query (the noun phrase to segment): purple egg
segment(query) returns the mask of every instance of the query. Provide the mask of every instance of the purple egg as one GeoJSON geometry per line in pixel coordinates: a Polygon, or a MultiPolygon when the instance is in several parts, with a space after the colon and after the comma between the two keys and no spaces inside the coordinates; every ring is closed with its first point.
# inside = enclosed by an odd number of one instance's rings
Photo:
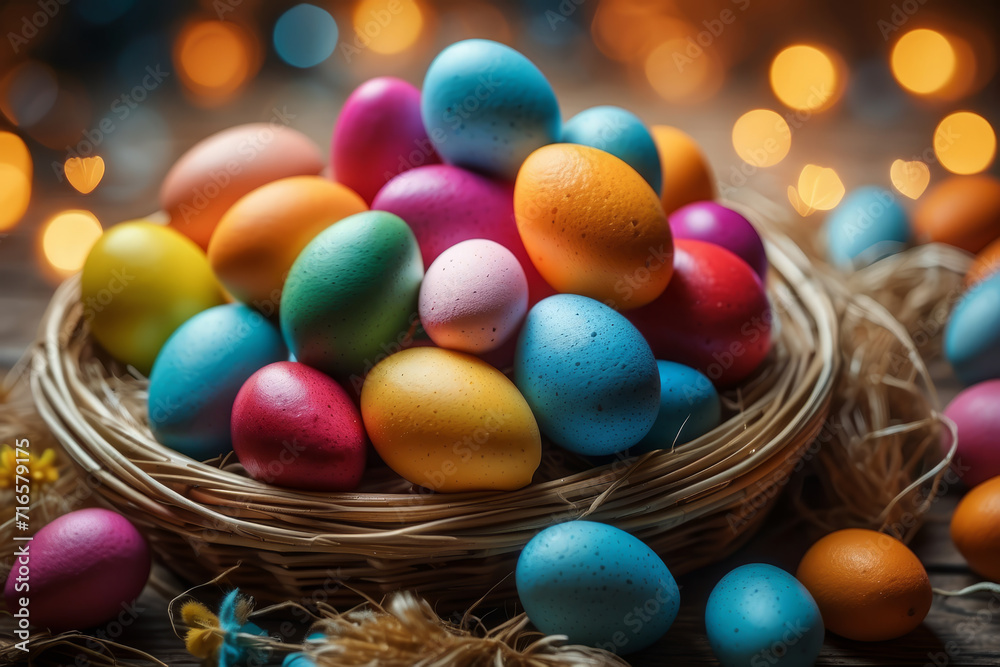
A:
{"type": "MultiPolygon", "coordinates": [[[[1000,409],[1000,379],[985,381],[967,388],[956,396],[944,411],[944,415],[956,423],[958,437],[958,447],[952,463],[954,469],[967,485],[972,487],[1000,474],[1000,409]]],[[[942,447],[946,453],[952,445],[950,433],[946,430],[942,439],[942,447]]]]}
{"type": "Polygon", "coordinates": [[[759,234],[747,218],[733,210],[711,201],[700,201],[683,206],[669,215],[669,222],[674,239],[691,239],[712,243],[726,248],[747,262],[763,281],[766,277],[768,263],[763,243],[759,234]]]}

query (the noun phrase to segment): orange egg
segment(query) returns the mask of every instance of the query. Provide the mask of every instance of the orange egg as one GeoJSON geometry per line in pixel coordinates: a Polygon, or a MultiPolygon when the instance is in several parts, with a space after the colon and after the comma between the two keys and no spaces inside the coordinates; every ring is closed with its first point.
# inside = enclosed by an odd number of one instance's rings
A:
{"type": "Polygon", "coordinates": [[[545,280],[556,290],[591,297],[621,310],[639,307],[652,301],[664,291],[672,274],[673,243],[667,219],[656,193],[632,167],[613,155],[591,147],[571,144],[552,144],[536,150],[523,162],[516,180],[514,194],[515,217],[521,238],[532,262],[545,280]]]}
{"type": "Polygon", "coordinates": [[[1000,236],[1000,181],[988,175],[953,176],[943,181],[930,190],[918,200],[912,220],[916,232],[932,241],[953,245],[972,253],[978,253],[1000,236]]]}
{"type": "Polygon", "coordinates": [[[826,629],[846,638],[861,641],[882,641],[896,638],[908,633],[920,625],[931,607],[932,589],[927,573],[919,559],[906,545],[892,537],[875,531],[862,529],[844,529],[829,534],[814,544],[800,562],[796,576],[812,595],[820,609],[826,629]]]}
{"type": "Polygon", "coordinates": [[[222,217],[211,240],[208,251],[209,261],[217,277],[234,297],[256,307],[268,316],[276,311],[286,274],[301,251],[317,234],[342,218],[368,210],[367,206],[360,196],[342,184],[332,182],[318,176],[296,176],[277,180],[257,188],[237,201],[222,217]]]}
{"type": "Polygon", "coordinates": [[[676,128],[662,125],[652,127],[651,132],[658,149],[662,170],[663,183],[661,199],[664,210],[669,214],[687,204],[697,201],[712,200],[716,196],[712,173],[698,144],[689,135],[676,128]]]}
{"type": "Polygon", "coordinates": [[[1000,583],[1000,475],[981,483],[967,493],[956,508],[951,521],[951,537],[959,551],[966,559],[971,569],[987,579],[1000,583]]]}
{"type": "Polygon", "coordinates": [[[965,286],[970,287],[1000,270],[1000,238],[998,238],[985,248],[979,252],[967,273],[965,279],[965,286]]]}

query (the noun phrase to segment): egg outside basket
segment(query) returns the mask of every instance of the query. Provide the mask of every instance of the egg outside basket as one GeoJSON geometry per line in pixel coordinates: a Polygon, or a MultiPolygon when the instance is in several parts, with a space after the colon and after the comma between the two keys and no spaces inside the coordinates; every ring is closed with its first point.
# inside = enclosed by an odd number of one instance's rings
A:
{"type": "Polygon", "coordinates": [[[426,494],[384,471],[355,493],[312,493],[274,487],[249,479],[233,458],[200,463],[156,443],[146,424],[146,382],[104,356],[89,337],[76,277],[64,282],[52,299],[34,352],[31,388],[38,411],[103,502],[128,517],[146,534],[160,562],[186,582],[200,583],[242,562],[228,579],[263,600],[321,601],[336,605],[357,603],[359,591],[377,599],[390,590],[413,589],[445,610],[464,609],[485,595],[491,603],[514,597],[513,567],[520,550],[537,531],[556,522],[582,518],[609,523],[635,534],[661,555],[674,573],[686,572],[726,556],[746,541],[760,525],[828,413],[839,358],[837,317],[830,299],[805,256],[788,239],[769,233],[768,250],[772,268],[767,287],[775,312],[774,347],[764,368],[738,390],[724,394],[725,407],[736,414],[706,436],[674,448],[590,469],[557,448],[547,447],[533,485],[510,493],[426,494]]]}

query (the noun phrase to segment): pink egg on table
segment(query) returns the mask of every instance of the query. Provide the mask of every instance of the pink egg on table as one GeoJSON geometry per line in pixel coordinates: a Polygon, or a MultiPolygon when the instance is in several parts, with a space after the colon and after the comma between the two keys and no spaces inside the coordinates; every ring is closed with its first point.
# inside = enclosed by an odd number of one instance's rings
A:
{"type": "Polygon", "coordinates": [[[335,125],[331,145],[331,163],[335,180],[349,187],[360,195],[369,204],[385,183],[395,175],[419,166],[441,162],[425,130],[420,111],[420,91],[410,84],[395,77],[379,77],[367,81],[354,90],[345,102],[335,125]]]}
{"type": "Polygon", "coordinates": [[[768,264],[764,246],[761,237],[749,220],[738,212],[712,201],[701,201],[688,204],[670,213],[668,219],[674,239],[692,239],[716,244],[729,250],[746,261],[762,280],[766,277],[768,264]]]}
{"type": "Polygon", "coordinates": [[[440,347],[477,354],[494,350],[502,345],[518,329],[528,309],[528,284],[522,267],[511,251],[496,242],[483,239],[471,239],[457,244],[441,253],[428,269],[421,285],[418,308],[422,325],[431,339],[440,347]]]}
{"type": "Polygon", "coordinates": [[[315,369],[297,362],[284,361],[268,364],[250,376],[238,393],[232,411],[232,444],[238,459],[252,478],[272,484],[313,491],[348,491],[356,489],[363,475],[367,454],[366,436],[359,411],[345,390],[330,377],[315,369]]]}
{"type": "Polygon", "coordinates": [[[22,598],[27,599],[31,624],[58,632],[91,628],[127,613],[131,604],[139,595],[147,582],[151,565],[150,553],[146,541],[133,525],[120,514],[101,508],[88,508],[68,513],[53,520],[36,533],[32,541],[23,543],[29,555],[16,557],[4,589],[7,610],[13,612],[21,607],[22,598]]]}
{"type": "MultiPolygon", "coordinates": [[[[944,415],[956,423],[958,435],[957,451],[952,463],[954,469],[968,486],[975,486],[992,477],[1000,475],[1000,379],[985,381],[974,385],[959,393],[944,410],[944,415]]],[[[950,433],[946,431],[941,444],[947,452],[952,444],[950,433]]]]}

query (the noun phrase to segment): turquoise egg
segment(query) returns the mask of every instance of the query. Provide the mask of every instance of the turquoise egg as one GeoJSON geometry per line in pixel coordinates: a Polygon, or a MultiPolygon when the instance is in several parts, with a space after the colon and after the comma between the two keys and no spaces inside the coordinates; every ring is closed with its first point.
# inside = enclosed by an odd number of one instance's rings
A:
{"type": "Polygon", "coordinates": [[[231,448],[230,423],[232,409],[237,394],[247,378],[263,366],[286,359],[288,353],[277,328],[255,310],[243,304],[225,304],[205,310],[189,319],[172,334],[156,357],[150,376],[148,396],[148,414],[151,431],[159,442],[197,460],[204,460],[225,453],[231,448]]]}
{"type": "Polygon", "coordinates": [[[861,268],[905,249],[911,242],[912,234],[908,216],[894,195],[887,190],[873,186],[866,186],[858,189],[846,196],[827,218],[825,226],[828,258],[837,267],[843,269],[861,268]]]}
{"type": "Polygon", "coordinates": [[[819,609],[808,590],[791,574],[769,564],[749,564],[734,569],[722,578],[712,591],[707,604],[705,620],[707,634],[712,651],[723,667],[756,667],[761,664],[776,667],[808,667],[814,664],[823,643],[825,629],[819,609]]]}
{"type": "Polygon", "coordinates": [[[581,644],[604,649],[620,655],[636,652],[653,644],[667,632],[675,620],[679,607],[680,594],[675,579],[661,558],[639,539],[613,526],[587,521],[571,521],[546,528],[533,537],[524,548],[517,561],[515,579],[518,596],[531,622],[543,633],[567,635],[569,644],[581,644]]]}
{"type": "Polygon", "coordinates": [[[530,310],[517,341],[514,368],[515,383],[528,402],[543,434],[560,446],[583,455],[607,455],[628,449],[647,434],[657,418],[660,401],[660,383],[657,365],[649,346],[636,328],[622,314],[593,299],[575,294],[558,294],[541,301],[530,310]]]}
{"type": "Polygon", "coordinates": [[[582,111],[564,124],[561,142],[585,145],[599,149],[616,156],[634,168],[659,195],[662,189],[662,169],[657,147],[649,130],[635,114],[616,106],[599,106],[582,111]]]}
{"type": "Polygon", "coordinates": [[[421,101],[421,114],[426,131],[438,154],[448,163],[512,181],[525,158],[537,148],[558,141],[561,128],[561,118],[557,99],[548,81],[537,67],[517,51],[499,43],[482,39],[469,39],[447,46],[432,62],[424,79],[421,101]]]}
{"type": "Polygon", "coordinates": [[[660,400],[657,418],[649,432],[633,450],[633,454],[642,453],[658,449],[668,449],[676,444],[681,444],[695,439],[717,427],[721,422],[721,407],[719,395],[713,384],[706,376],[694,369],[675,362],[658,360],[657,365],[660,381],[660,400]]]}
{"type": "Polygon", "coordinates": [[[1000,272],[980,282],[966,293],[951,313],[946,329],[944,343],[945,355],[961,382],[968,386],[990,379],[1000,378],[1000,272]]]}

